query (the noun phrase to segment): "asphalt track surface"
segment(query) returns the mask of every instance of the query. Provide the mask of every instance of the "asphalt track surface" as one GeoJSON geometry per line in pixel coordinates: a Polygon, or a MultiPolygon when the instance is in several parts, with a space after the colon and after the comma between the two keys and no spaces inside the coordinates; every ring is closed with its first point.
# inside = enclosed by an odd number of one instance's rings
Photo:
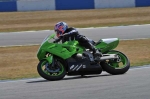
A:
{"type": "MultiPolygon", "coordinates": [[[[57,81],[48,81],[42,78],[33,79],[15,80],[0,81],[0,99],[150,99],[150,66],[148,65],[143,67],[131,68],[126,74],[120,75],[111,75],[105,72],[99,75],[92,75],[83,77],[77,76],[66,76],[63,80],[57,81]]],[[[95,40],[97,40],[100,38],[107,38],[118,37],[122,39],[127,39],[146,38],[150,38],[150,25],[145,25],[141,26],[137,26],[117,27],[106,28],[86,29],[79,29],[82,33],[91,38],[95,40]]],[[[43,39],[46,35],[51,34],[49,33],[53,31],[37,31],[39,32],[15,33],[1,33],[0,36],[0,46],[22,45],[35,44],[40,44],[43,39]]]]}
{"type": "Polygon", "coordinates": [[[6,81],[0,82],[0,99],[150,99],[150,67],[141,67],[143,68],[138,68],[130,69],[126,74],[120,75],[109,75],[108,73],[104,72],[102,74],[98,75],[92,75],[84,77],[76,76],[72,76],[70,77],[66,76],[63,80],[57,81],[48,81],[41,78],[35,79],[18,80],[14,81],[6,81]]]}
{"type": "MultiPolygon", "coordinates": [[[[133,25],[135,26],[126,26],[112,27],[96,28],[92,28],[78,29],[79,32],[84,35],[96,41],[103,38],[112,38],[129,39],[146,38],[150,38],[150,25],[144,25],[138,26],[133,25]]],[[[54,31],[52,30],[47,30],[45,31],[39,31],[33,32],[35,31],[21,32],[5,33],[0,33],[0,46],[4,46],[21,45],[25,45],[36,44],[40,44],[46,36],[54,33],[54,31]]]]}

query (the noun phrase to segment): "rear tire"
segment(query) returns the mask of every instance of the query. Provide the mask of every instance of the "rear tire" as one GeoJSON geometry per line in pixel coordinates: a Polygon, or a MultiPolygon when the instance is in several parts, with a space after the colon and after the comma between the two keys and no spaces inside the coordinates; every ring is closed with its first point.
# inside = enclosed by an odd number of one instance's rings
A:
{"type": "Polygon", "coordinates": [[[40,76],[48,80],[52,81],[56,80],[60,80],[63,79],[66,74],[66,70],[64,66],[63,61],[59,59],[57,59],[57,61],[55,62],[57,62],[55,67],[52,67],[52,64],[48,65],[48,61],[46,60],[41,60],[38,65],[37,68],[37,70],[40,76]]]}
{"type": "Polygon", "coordinates": [[[127,72],[129,70],[130,66],[130,62],[126,55],[119,51],[111,50],[113,51],[108,52],[108,54],[117,54],[119,58],[119,60],[114,60],[116,59],[109,60],[102,62],[101,61],[101,65],[103,69],[103,70],[113,75],[123,74],[127,72]]]}

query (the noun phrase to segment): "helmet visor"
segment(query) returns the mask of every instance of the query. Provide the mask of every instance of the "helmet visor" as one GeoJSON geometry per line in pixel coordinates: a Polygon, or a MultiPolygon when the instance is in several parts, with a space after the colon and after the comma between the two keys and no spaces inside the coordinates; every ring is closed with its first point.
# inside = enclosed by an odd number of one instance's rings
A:
{"type": "Polygon", "coordinates": [[[58,38],[61,34],[62,36],[62,32],[61,32],[57,30],[55,30],[57,36],[58,38]]]}

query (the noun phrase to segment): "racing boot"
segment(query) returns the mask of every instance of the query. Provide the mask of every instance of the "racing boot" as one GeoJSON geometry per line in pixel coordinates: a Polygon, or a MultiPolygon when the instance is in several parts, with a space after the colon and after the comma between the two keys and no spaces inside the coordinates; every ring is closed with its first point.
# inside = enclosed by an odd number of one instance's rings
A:
{"type": "Polygon", "coordinates": [[[100,57],[102,57],[102,54],[98,49],[94,48],[93,51],[93,55],[94,61],[91,61],[91,65],[93,65],[98,64],[96,63],[100,61],[100,57]]]}
{"type": "Polygon", "coordinates": [[[93,51],[93,55],[95,60],[98,61],[100,60],[100,57],[104,56],[102,54],[98,49],[94,48],[93,51]]]}
{"type": "Polygon", "coordinates": [[[90,45],[87,47],[91,48],[89,49],[93,51],[93,61],[91,61],[91,64],[97,64],[97,61],[99,61],[101,56],[103,55],[101,54],[103,53],[99,52],[99,50],[94,47],[94,44],[93,46],[90,42],[88,45],[90,45]]]}

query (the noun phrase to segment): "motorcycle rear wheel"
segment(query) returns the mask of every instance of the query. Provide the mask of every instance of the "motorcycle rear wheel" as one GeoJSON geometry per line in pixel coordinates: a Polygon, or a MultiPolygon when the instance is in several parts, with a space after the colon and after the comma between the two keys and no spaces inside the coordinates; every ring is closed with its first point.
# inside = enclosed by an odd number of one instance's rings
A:
{"type": "Polygon", "coordinates": [[[129,70],[130,66],[130,62],[127,56],[121,52],[120,51],[112,50],[107,53],[108,54],[117,54],[118,55],[118,59],[112,59],[101,62],[101,67],[102,65],[103,70],[113,75],[123,74],[127,72],[129,70]]]}
{"type": "Polygon", "coordinates": [[[64,66],[62,61],[58,59],[57,60],[56,62],[55,60],[56,63],[54,67],[52,67],[52,64],[48,64],[48,61],[46,60],[41,60],[38,65],[37,68],[37,70],[40,76],[47,80],[54,81],[55,80],[59,80],[63,79],[66,74],[66,70],[64,66]]]}

